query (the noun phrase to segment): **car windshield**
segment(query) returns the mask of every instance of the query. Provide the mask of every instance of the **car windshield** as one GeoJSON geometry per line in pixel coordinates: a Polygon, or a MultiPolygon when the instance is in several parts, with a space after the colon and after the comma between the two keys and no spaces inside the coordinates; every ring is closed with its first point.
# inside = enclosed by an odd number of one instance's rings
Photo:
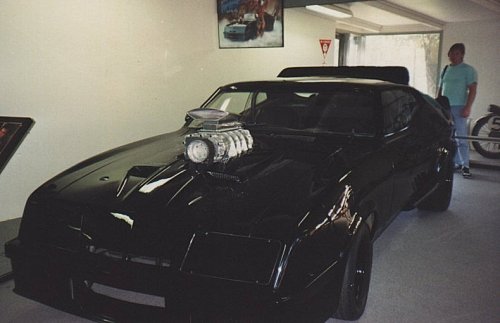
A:
{"type": "Polygon", "coordinates": [[[349,88],[344,88],[339,90],[315,91],[308,91],[300,92],[277,90],[247,91],[220,91],[205,104],[203,108],[225,111],[239,116],[239,120],[247,125],[251,125],[298,130],[305,132],[323,132],[344,133],[366,135],[374,135],[376,131],[374,121],[374,96],[372,91],[349,88]]]}

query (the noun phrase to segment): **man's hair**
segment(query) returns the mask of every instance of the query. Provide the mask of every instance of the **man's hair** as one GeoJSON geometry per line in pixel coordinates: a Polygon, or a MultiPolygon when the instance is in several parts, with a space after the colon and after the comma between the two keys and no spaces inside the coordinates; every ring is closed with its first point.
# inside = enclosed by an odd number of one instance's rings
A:
{"type": "Polygon", "coordinates": [[[462,54],[465,55],[465,45],[462,43],[454,43],[450,48],[448,54],[449,54],[453,51],[458,51],[462,54]]]}

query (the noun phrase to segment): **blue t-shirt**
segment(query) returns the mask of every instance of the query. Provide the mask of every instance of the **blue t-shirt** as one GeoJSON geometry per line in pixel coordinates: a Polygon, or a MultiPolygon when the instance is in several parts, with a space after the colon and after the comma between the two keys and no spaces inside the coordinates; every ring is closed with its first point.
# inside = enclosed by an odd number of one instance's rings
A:
{"type": "Polygon", "coordinates": [[[471,66],[465,63],[461,63],[457,65],[448,65],[444,75],[441,81],[442,90],[442,94],[448,98],[451,106],[462,106],[466,104],[468,92],[468,86],[474,83],[477,83],[477,73],[475,69],[471,66]]]}

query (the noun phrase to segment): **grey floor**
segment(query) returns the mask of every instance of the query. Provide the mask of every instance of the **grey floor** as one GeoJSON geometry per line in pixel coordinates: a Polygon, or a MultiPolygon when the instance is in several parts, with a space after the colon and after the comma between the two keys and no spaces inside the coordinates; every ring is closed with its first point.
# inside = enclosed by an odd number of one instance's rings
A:
{"type": "MultiPolygon", "coordinates": [[[[458,173],[455,177],[455,188],[450,209],[442,213],[429,213],[415,210],[401,213],[376,242],[374,246],[374,259],[371,286],[366,310],[359,322],[500,322],[500,170],[485,168],[471,168],[473,179],[465,179],[458,173]]],[[[21,297],[12,292],[14,285],[12,279],[0,284],[0,321],[14,323],[37,322],[88,322],[87,320],[62,312],[21,297]]],[[[341,321],[318,317],[312,312],[310,322],[323,322],[332,323],[341,321]]]]}

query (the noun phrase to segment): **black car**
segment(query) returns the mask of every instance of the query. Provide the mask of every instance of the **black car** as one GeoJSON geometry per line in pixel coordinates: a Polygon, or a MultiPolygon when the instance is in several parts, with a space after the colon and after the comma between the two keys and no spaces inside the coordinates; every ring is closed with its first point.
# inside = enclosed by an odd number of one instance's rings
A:
{"type": "MultiPolygon", "coordinates": [[[[254,13],[246,13],[241,20],[237,20],[232,22],[228,24],[224,27],[224,37],[231,40],[238,41],[245,41],[256,38],[258,34],[258,19],[254,13]]],[[[264,15],[265,26],[264,31],[273,31],[274,27],[275,17],[265,12],[264,15]]]]}
{"type": "Polygon", "coordinates": [[[252,321],[278,320],[276,316],[291,313],[316,298],[328,294],[331,314],[341,319],[354,320],[362,315],[367,300],[372,260],[372,243],[400,211],[416,207],[434,212],[448,209],[452,193],[454,148],[449,111],[433,99],[404,84],[408,79],[407,69],[395,67],[382,68],[360,67],[347,68],[313,67],[285,69],[275,81],[241,82],[220,87],[200,108],[187,112],[185,125],[177,131],[136,142],[104,153],[77,164],[41,186],[28,198],[18,237],[5,245],[6,253],[12,262],[16,293],[49,305],[96,320],[111,321],[181,321],[180,317],[221,318],[246,318],[252,321]]]}

